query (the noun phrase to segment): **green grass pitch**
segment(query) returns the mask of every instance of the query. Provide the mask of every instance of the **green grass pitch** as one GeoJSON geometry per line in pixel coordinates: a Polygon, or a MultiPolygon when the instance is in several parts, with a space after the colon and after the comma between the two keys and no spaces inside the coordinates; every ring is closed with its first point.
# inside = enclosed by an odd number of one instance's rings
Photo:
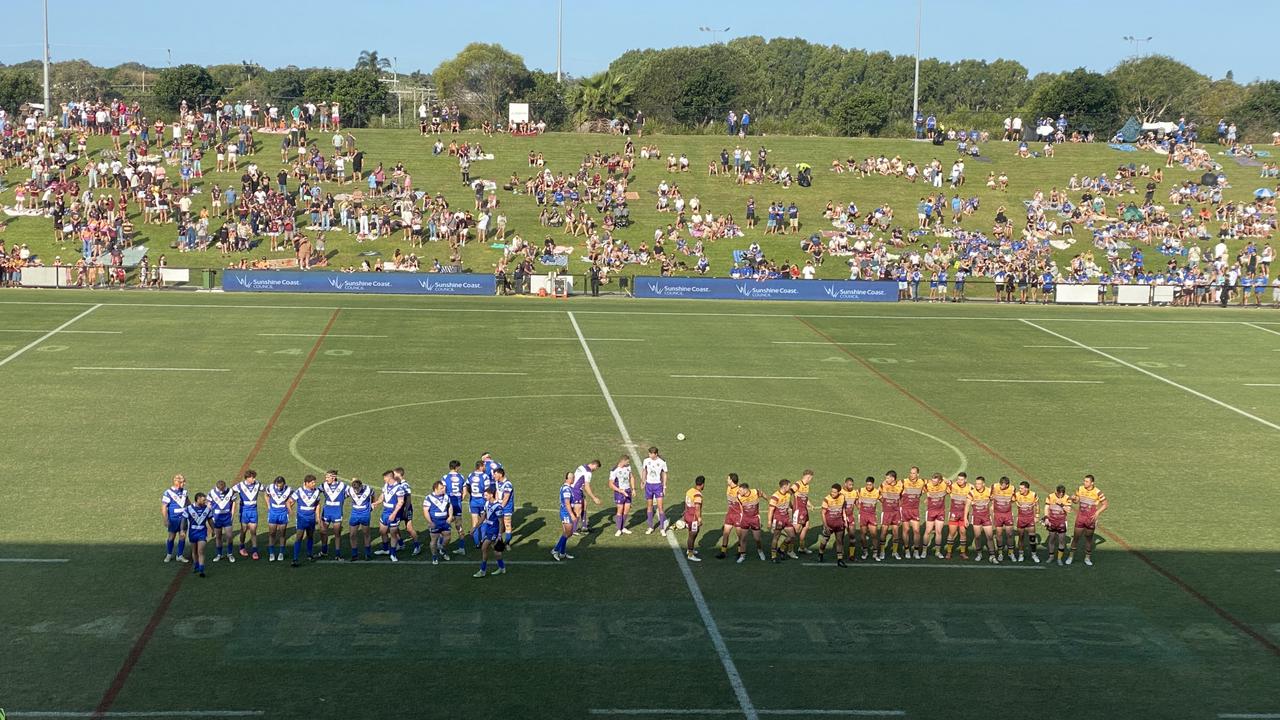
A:
{"type": "MultiPolygon", "coordinates": [[[[0,292],[0,383],[8,403],[0,468],[0,704],[16,717],[219,717],[312,718],[460,716],[473,718],[871,716],[978,718],[1013,715],[1149,718],[1265,717],[1280,711],[1277,492],[1270,478],[1280,415],[1280,325],[1266,313],[970,305],[889,307],[625,300],[441,299],[317,296],[247,296],[0,292]],[[832,566],[714,561],[711,534],[700,543],[707,561],[687,566],[662,536],[597,534],[572,542],[575,561],[552,564],[558,486],[565,470],[597,456],[608,466],[626,451],[623,428],[637,446],[658,445],[671,466],[674,503],[697,473],[709,477],[706,512],[714,530],[723,512],[722,477],[733,470],[760,487],[816,469],[815,493],[833,481],[919,465],[923,471],[1028,479],[1039,493],[1094,472],[1111,502],[1094,568],[928,561],[832,566]],[[476,580],[474,552],[447,565],[219,563],[202,579],[163,558],[159,495],[178,471],[200,492],[246,465],[290,479],[329,466],[373,482],[386,467],[404,465],[420,497],[454,458],[469,462],[491,451],[513,474],[519,511],[510,575],[476,580]]],[[[595,527],[606,527],[612,508],[592,506],[595,527]]]]}

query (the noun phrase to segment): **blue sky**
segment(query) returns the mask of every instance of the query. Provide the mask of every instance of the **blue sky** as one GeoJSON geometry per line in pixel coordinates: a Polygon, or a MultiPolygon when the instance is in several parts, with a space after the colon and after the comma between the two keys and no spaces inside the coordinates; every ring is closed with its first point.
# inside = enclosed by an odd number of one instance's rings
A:
{"type": "MultiPolygon", "coordinates": [[[[135,60],[157,67],[172,63],[220,64],[250,60],[271,68],[287,65],[349,67],[363,48],[396,58],[400,72],[429,71],[472,41],[497,42],[522,55],[530,68],[556,69],[556,0],[313,0],[253,3],[253,25],[237,30],[233,6],[221,6],[214,23],[187,3],[156,0],[132,0],[125,12],[99,0],[50,0],[50,42],[55,60],[81,58],[105,66],[135,60]],[[197,30],[184,40],[173,33],[175,9],[197,30]],[[307,10],[303,21],[295,13],[299,5],[307,10]]],[[[1041,5],[1072,8],[1034,17],[1026,12],[1037,3],[981,0],[925,0],[924,54],[945,60],[1010,58],[1022,62],[1032,73],[1083,66],[1102,72],[1135,51],[1122,36],[1154,37],[1140,50],[1171,55],[1218,79],[1231,69],[1239,82],[1276,77],[1262,50],[1269,33],[1209,34],[1215,42],[1204,42],[1204,23],[1184,21],[1186,17],[1211,11],[1203,2],[1173,0],[1160,3],[1159,21],[1144,19],[1137,13],[1117,13],[1115,1],[1087,0],[1041,5]]],[[[735,0],[642,0],[638,2],[565,1],[563,69],[576,76],[597,72],[626,49],[701,44],[712,40],[698,26],[730,27],[719,39],[748,35],[804,38],[812,42],[912,54],[916,0],[735,0]]],[[[0,63],[14,63],[40,56],[40,0],[4,0],[6,32],[0,45],[0,63]]],[[[1265,2],[1249,7],[1246,27],[1275,28],[1280,21],[1280,3],[1265,2]]]]}

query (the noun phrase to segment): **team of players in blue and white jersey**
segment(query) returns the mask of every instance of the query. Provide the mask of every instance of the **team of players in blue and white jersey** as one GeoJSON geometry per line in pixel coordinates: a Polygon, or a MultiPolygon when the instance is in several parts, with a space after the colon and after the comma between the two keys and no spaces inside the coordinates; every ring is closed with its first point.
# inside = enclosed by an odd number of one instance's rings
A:
{"type": "MultiPolygon", "coordinates": [[[[397,563],[407,534],[413,556],[423,551],[413,517],[413,492],[402,467],[383,472],[381,487],[376,490],[353,477],[349,482],[340,479],[336,470],[328,470],[322,483],[313,475],[306,475],[299,487],[290,487],[284,476],[277,476],[270,485],[259,483],[256,471],[248,469],[232,488],[221,480],[207,493],[199,492],[188,498],[185,477],[177,474],[162,495],[162,512],[167,533],[165,561],[194,562],[195,573],[204,578],[206,545],[213,540],[215,561],[236,562],[236,557],[261,559],[258,541],[259,509],[265,496],[268,534],[267,561],[284,561],[289,524],[294,525],[291,565],[298,567],[304,544],[308,560],[328,558],[331,544],[335,561],[369,559],[382,554],[397,563]],[[371,531],[374,508],[378,508],[379,550],[373,550],[371,531]],[[233,519],[238,515],[240,527],[237,552],[233,538],[233,519]],[[344,559],[342,545],[344,520],[347,524],[348,554],[344,559]],[[191,560],[186,559],[186,544],[192,544],[191,560]],[[318,530],[319,552],[314,548],[318,530]]],[[[497,562],[493,575],[507,572],[503,555],[512,538],[515,493],[513,484],[501,464],[485,452],[467,477],[460,474],[461,463],[455,460],[422,501],[433,565],[450,559],[450,543],[457,539],[452,554],[465,554],[467,534],[463,532],[464,507],[471,517],[470,536],[474,547],[481,551],[481,566],[475,577],[486,577],[491,554],[497,562]]]]}

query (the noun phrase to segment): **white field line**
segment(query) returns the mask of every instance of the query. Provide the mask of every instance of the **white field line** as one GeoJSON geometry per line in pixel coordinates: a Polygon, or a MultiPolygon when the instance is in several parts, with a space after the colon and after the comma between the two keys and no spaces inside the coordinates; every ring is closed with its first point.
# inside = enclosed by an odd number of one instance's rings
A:
{"type": "Polygon", "coordinates": [[[17,350],[0,360],[0,366],[3,366],[35,347],[59,332],[63,331],[72,324],[103,306],[103,303],[95,304],[56,328],[46,333],[30,343],[17,350]]]}
{"type": "MultiPolygon", "coordinates": [[[[527,341],[578,341],[577,337],[517,337],[516,340],[527,341]]],[[[644,342],[645,338],[614,338],[594,337],[586,339],[592,341],[606,341],[629,342],[644,342]]]]}
{"type": "MultiPolygon", "coordinates": [[[[270,337],[307,337],[312,338],[321,337],[322,335],[318,333],[258,333],[257,336],[270,337]]],[[[331,333],[323,337],[334,338],[386,338],[390,336],[384,335],[350,334],[337,334],[331,333]]]]}
{"type": "Polygon", "coordinates": [[[996,383],[1037,383],[1060,384],[1103,384],[1105,381],[1093,380],[1063,380],[1041,379],[1004,379],[994,378],[990,379],[976,378],[958,378],[957,382],[996,383]]]}
{"type": "MultiPolygon", "coordinates": [[[[987,562],[965,562],[950,564],[882,562],[877,563],[860,561],[848,564],[848,568],[895,569],[915,569],[919,570],[932,569],[971,570],[978,571],[982,570],[995,571],[1002,570],[1006,571],[1017,570],[1037,571],[1047,569],[1046,565],[1002,564],[991,564],[987,562]]],[[[806,562],[801,564],[806,567],[839,568],[835,563],[826,563],[806,562]]]]}
{"type": "Polygon", "coordinates": [[[176,367],[117,367],[95,366],[76,366],[72,369],[80,371],[142,371],[165,372],[230,372],[229,368],[198,368],[176,367]]]}
{"type": "Polygon", "coordinates": [[[808,376],[757,376],[735,375],[709,375],[687,374],[673,374],[668,376],[672,378],[697,379],[731,379],[754,380],[816,380],[816,377],[808,376]]]}
{"type": "Polygon", "coordinates": [[[129,711],[87,712],[74,712],[55,710],[10,710],[5,713],[10,717],[260,717],[266,713],[259,710],[151,710],[129,711]]]}
{"type": "Polygon", "coordinates": [[[830,343],[823,341],[772,341],[772,344],[787,345],[833,345],[850,346],[896,346],[896,343],[873,342],[846,342],[830,343]]]}
{"type": "Polygon", "coordinates": [[[1244,325],[1276,335],[1280,335],[1280,331],[1274,330],[1264,327],[1261,325],[1249,322],[1243,322],[1244,325]]]}
{"type": "Polygon", "coordinates": [[[1213,397],[1188,387],[1110,354],[1084,344],[1027,320],[1022,320],[1023,323],[1077,346],[1095,353],[1102,357],[1125,366],[1159,381],[1224,408],[1272,429],[1280,432],[1280,425],[1264,419],[1213,397]]]}
{"type": "MultiPolygon", "coordinates": [[[[228,304],[218,303],[149,303],[105,302],[98,305],[117,307],[261,309],[266,310],[300,310],[453,313],[534,314],[558,314],[565,311],[545,309],[414,307],[392,306],[340,306],[228,304]]],[[[818,319],[988,321],[1016,322],[1028,319],[1014,316],[892,315],[869,315],[772,312],[768,313],[653,311],[627,310],[577,310],[580,314],[591,315],[772,318],[793,320],[798,317],[818,319]]],[[[1160,320],[1109,318],[1066,318],[1036,317],[1037,321],[1054,322],[1081,322],[1133,324],[1210,325],[1239,325],[1241,321],[1229,320],[1160,320]]],[[[92,304],[85,302],[18,301],[0,301],[0,304],[82,306],[92,304]]],[[[1261,324],[1276,324],[1266,321],[1257,321],[1261,324]]]]}
{"type": "MultiPolygon", "coordinates": [[[[61,334],[112,334],[114,335],[123,334],[123,331],[86,330],[62,330],[61,334]]],[[[0,329],[0,333],[16,333],[29,334],[46,332],[45,330],[31,329],[0,329]]]]}
{"type": "MultiPolygon", "coordinates": [[[[1145,346],[1095,346],[1096,349],[1119,350],[1147,350],[1151,348],[1145,346]]],[[[1073,345],[1024,345],[1023,348],[1050,349],[1080,349],[1073,345]]]]}
{"type": "Polygon", "coordinates": [[[1280,387],[1280,383],[1246,383],[1245,386],[1248,387],[1280,387]]]}
{"type": "Polygon", "coordinates": [[[0,563],[46,564],[68,563],[70,559],[62,558],[0,558],[0,563]]]}
{"type": "MultiPolygon", "coordinates": [[[[710,639],[718,655],[737,700],[742,714],[748,720],[758,720],[759,715],[749,696],[741,676],[729,652],[728,648],[687,560],[673,533],[667,533],[667,540],[710,639]]],[[[637,469],[642,464],[633,441],[618,410],[587,341],[573,313],[568,311],[567,316],[579,341],[603,397],[614,420],[623,442],[637,469]]]]}
{"type": "Polygon", "coordinates": [[[488,371],[440,371],[418,370],[378,370],[378,374],[408,374],[431,375],[465,375],[506,376],[524,376],[528,373],[522,372],[488,371]]]}
{"type": "MultiPolygon", "coordinates": [[[[740,716],[744,714],[740,709],[724,708],[593,708],[588,710],[588,715],[601,716],[668,716],[675,715],[698,716],[740,716]]],[[[757,714],[761,716],[801,716],[870,717],[899,717],[905,715],[905,711],[899,710],[829,709],[800,709],[757,709],[757,714]]]]}

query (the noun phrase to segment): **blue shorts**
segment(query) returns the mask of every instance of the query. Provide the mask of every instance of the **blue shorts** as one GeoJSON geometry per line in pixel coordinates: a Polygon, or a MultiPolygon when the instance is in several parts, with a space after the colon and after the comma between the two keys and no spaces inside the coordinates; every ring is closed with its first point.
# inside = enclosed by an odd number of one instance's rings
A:
{"type": "Polygon", "coordinates": [[[482,525],[480,528],[480,538],[481,542],[488,541],[495,541],[498,539],[499,535],[497,528],[494,528],[487,525],[482,525]]]}
{"type": "Polygon", "coordinates": [[[341,508],[326,508],[322,514],[322,518],[325,523],[342,523],[342,515],[341,508]]]}
{"type": "Polygon", "coordinates": [[[351,527],[360,526],[369,526],[371,519],[371,515],[367,510],[362,512],[353,512],[350,516],[348,523],[351,527]]]}
{"type": "Polygon", "coordinates": [[[256,525],[258,522],[258,512],[256,508],[247,511],[243,510],[240,513],[240,521],[242,525],[247,524],[252,524],[256,525]]]}
{"type": "Polygon", "coordinates": [[[485,502],[483,498],[478,499],[472,498],[469,503],[469,509],[471,514],[478,515],[484,511],[485,502]]]}
{"type": "Polygon", "coordinates": [[[228,528],[232,527],[232,516],[229,514],[223,516],[215,515],[213,517],[213,526],[215,529],[228,528]]]}
{"type": "Polygon", "coordinates": [[[449,496],[450,504],[451,507],[455,516],[460,516],[462,512],[462,501],[461,496],[449,496]]]}
{"type": "Polygon", "coordinates": [[[313,514],[299,514],[297,517],[297,524],[296,526],[298,530],[314,529],[316,526],[316,516],[313,514]]]}
{"type": "Polygon", "coordinates": [[[442,518],[440,519],[433,519],[430,531],[432,533],[442,533],[449,532],[451,528],[447,520],[442,518]]]}
{"type": "Polygon", "coordinates": [[[171,516],[168,519],[168,524],[167,529],[169,533],[177,533],[182,531],[184,520],[184,518],[180,516],[175,518],[171,516]]]}
{"type": "Polygon", "coordinates": [[[268,524],[273,525],[287,525],[289,520],[288,513],[286,509],[271,509],[268,513],[268,524]]]}
{"type": "Polygon", "coordinates": [[[207,541],[207,528],[203,525],[192,527],[188,533],[188,541],[193,543],[201,541],[207,541]]]}
{"type": "Polygon", "coordinates": [[[560,520],[562,524],[569,524],[573,522],[572,515],[561,507],[560,514],[560,520]]]}
{"type": "Polygon", "coordinates": [[[380,519],[380,524],[384,526],[390,527],[397,524],[398,521],[394,518],[391,509],[384,509],[380,519]]]}
{"type": "Polygon", "coordinates": [[[515,507],[514,506],[514,502],[503,506],[504,518],[511,518],[514,514],[515,507]]]}

